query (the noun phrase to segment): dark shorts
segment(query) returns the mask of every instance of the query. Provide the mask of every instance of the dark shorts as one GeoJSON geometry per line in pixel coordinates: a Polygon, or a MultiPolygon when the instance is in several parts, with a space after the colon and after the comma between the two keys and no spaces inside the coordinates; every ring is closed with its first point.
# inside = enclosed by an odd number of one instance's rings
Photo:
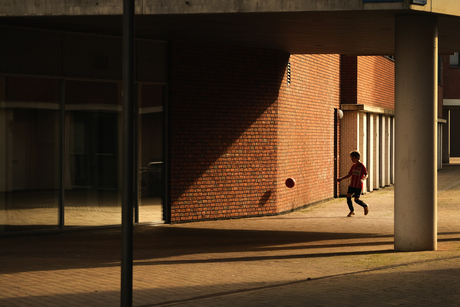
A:
{"type": "Polygon", "coordinates": [[[356,198],[359,198],[362,192],[362,189],[353,187],[350,187],[349,185],[348,189],[347,194],[350,194],[356,198]]]}

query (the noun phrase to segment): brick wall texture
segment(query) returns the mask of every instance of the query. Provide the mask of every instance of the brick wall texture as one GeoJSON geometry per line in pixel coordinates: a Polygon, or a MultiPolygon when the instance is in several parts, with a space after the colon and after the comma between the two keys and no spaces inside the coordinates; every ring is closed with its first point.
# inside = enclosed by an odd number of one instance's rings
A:
{"type": "Polygon", "coordinates": [[[394,109],[395,81],[394,69],[395,69],[394,62],[384,57],[372,56],[360,56],[358,59],[358,76],[357,80],[358,86],[358,98],[357,103],[362,104],[389,109],[394,109]]]}
{"type": "Polygon", "coordinates": [[[340,57],[336,55],[308,56],[287,54],[275,51],[224,46],[196,45],[173,43],[171,63],[170,120],[170,157],[171,161],[170,180],[171,223],[207,219],[230,218],[276,214],[333,196],[334,144],[334,108],[339,107],[340,99],[340,57]],[[297,185],[292,189],[285,188],[284,181],[289,177],[295,178],[297,185]],[[287,85],[286,70],[291,61],[291,84],[287,85]]]}
{"type": "Polygon", "coordinates": [[[394,109],[394,95],[395,81],[394,72],[395,64],[392,60],[379,56],[352,56],[342,55],[340,68],[341,74],[341,103],[346,104],[360,104],[385,108],[390,109],[394,109]]]}
{"type": "Polygon", "coordinates": [[[278,93],[282,84],[289,55],[274,51],[247,49],[235,47],[172,44],[171,90],[170,103],[171,125],[170,129],[171,189],[171,222],[274,214],[278,212],[276,205],[276,179],[278,104],[278,93]]]}
{"type": "Polygon", "coordinates": [[[334,108],[340,108],[340,55],[293,55],[290,60],[291,64],[291,83],[288,87],[284,81],[281,89],[278,108],[278,158],[277,205],[280,212],[288,211],[298,207],[334,197],[334,108]],[[284,188],[284,182],[289,176],[296,179],[296,187],[292,189],[284,188]]]}
{"type": "Polygon", "coordinates": [[[442,63],[443,67],[443,99],[460,99],[460,68],[456,67],[450,67],[450,60],[449,55],[442,55],[443,59],[442,63]]]}

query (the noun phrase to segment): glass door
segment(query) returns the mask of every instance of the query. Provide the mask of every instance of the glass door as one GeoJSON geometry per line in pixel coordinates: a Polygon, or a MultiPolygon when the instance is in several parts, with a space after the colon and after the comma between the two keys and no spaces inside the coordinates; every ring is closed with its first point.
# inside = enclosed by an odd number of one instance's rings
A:
{"type": "Polygon", "coordinates": [[[163,124],[163,119],[164,85],[146,84],[139,84],[138,89],[139,112],[138,113],[138,146],[139,194],[139,223],[158,222],[163,220],[164,180],[163,137],[164,139],[163,124]]]}

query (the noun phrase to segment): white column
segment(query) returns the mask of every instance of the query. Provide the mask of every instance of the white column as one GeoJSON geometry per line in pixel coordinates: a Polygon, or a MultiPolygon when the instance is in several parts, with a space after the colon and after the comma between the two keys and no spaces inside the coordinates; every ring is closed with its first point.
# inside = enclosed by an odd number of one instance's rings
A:
{"type": "Polygon", "coordinates": [[[373,167],[373,190],[377,190],[381,187],[379,186],[380,170],[379,164],[380,158],[380,142],[379,133],[380,129],[379,120],[379,115],[375,113],[374,118],[374,151],[373,162],[374,160],[373,167]]]}
{"type": "Polygon", "coordinates": [[[437,170],[441,170],[442,168],[442,135],[443,123],[441,122],[437,122],[437,170]]]}
{"type": "Polygon", "coordinates": [[[395,249],[403,251],[437,250],[437,224],[436,220],[437,202],[436,191],[437,185],[436,156],[437,102],[437,56],[438,52],[437,29],[437,18],[430,16],[396,16],[395,56],[396,60],[395,115],[397,120],[395,130],[396,134],[395,213],[395,249]]]}
{"type": "Polygon", "coordinates": [[[386,122],[385,141],[385,156],[386,160],[385,165],[385,178],[384,185],[386,186],[390,186],[390,181],[391,157],[391,139],[390,134],[392,129],[391,128],[391,119],[389,116],[385,116],[384,118],[386,122]]]}
{"type": "Polygon", "coordinates": [[[443,130],[442,135],[443,135],[442,148],[442,162],[445,163],[449,163],[450,161],[450,109],[444,109],[443,111],[443,115],[446,122],[443,126],[443,130]]]}
{"type": "Polygon", "coordinates": [[[375,157],[374,150],[374,114],[370,113],[369,112],[368,123],[368,149],[369,147],[368,156],[368,165],[366,165],[369,175],[368,179],[366,180],[367,182],[368,189],[371,193],[372,192],[374,187],[374,174],[373,176],[374,168],[374,155],[375,157]]]}
{"type": "Polygon", "coordinates": [[[379,186],[381,187],[385,187],[386,175],[385,168],[386,170],[386,144],[385,139],[387,127],[386,125],[385,116],[381,115],[380,118],[380,175],[379,186]]]}
{"type": "Polygon", "coordinates": [[[393,116],[391,119],[391,135],[390,133],[391,139],[391,157],[390,161],[391,166],[390,175],[390,184],[394,184],[395,182],[395,119],[393,116]]]}
{"type": "MultiPolygon", "coordinates": [[[[359,150],[361,154],[361,158],[360,159],[363,164],[367,167],[367,117],[366,113],[360,112],[359,115],[359,133],[358,137],[359,141],[358,140],[359,144],[358,150],[359,150]]],[[[364,181],[363,186],[363,190],[362,188],[363,193],[367,193],[367,181],[364,181]]]]}

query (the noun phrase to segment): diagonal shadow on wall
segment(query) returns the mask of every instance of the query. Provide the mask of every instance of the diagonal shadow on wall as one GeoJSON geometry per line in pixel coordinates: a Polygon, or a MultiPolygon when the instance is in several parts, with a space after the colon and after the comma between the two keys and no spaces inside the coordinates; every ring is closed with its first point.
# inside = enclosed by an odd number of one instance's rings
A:
{"type": "Polygon", "coordinates": [[[226,46],[206,45],[196,45],[172,43],[170,110],[171,212],[172,222],[199,219],[210,219],[226,217],[251,216],[276,213],[275,201],[276,193],[267,193],[275,190],[276,175],[277,117],[277,101],[289,56],[277,51],[226,46]]]}

